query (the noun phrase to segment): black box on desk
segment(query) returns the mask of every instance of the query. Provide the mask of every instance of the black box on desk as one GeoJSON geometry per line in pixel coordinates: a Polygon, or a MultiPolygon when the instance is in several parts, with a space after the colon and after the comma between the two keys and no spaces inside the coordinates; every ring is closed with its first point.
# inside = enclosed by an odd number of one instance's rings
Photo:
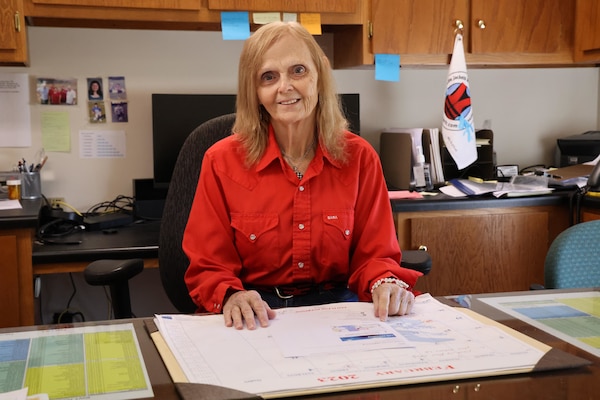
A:
{"type": "Polygon", "coordinates": [[[136,218],[143,219],[161,219],[168,189],[155,187],[153,179],[134,179],[133,184],[133,192],[135,200],[134,205],[134,214],[136,218]]]}
{"type": "Polygon", "coordinates": [[[595,159],[600,153],[600,131],[587,131],[582,134],[574,135],[557,139],[557,156],[560,167],[565,167],[571,165],[581,164],[595,159]]]}
{"type": "MultiPolygon", "coordinates": [[[[457,178],[462,178],[466,179],[470,176],[480,178],[486,180],[493,180],[496,176],[494,157],[493,136],[493,131],[488,129],[478,129],[476,132],[477,159],[475,162],[461,170],[459,170],[456,163],[445,146],[441,147],[441,156],[444,174],[446,180],[457,178]]],[[[440,131],[440,143],[443,143],[442,133],[440,131]]]]}

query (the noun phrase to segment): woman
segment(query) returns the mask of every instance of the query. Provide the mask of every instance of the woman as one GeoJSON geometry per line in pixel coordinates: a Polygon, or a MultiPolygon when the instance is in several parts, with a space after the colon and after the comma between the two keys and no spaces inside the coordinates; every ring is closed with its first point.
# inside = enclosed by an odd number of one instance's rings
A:
{"type": "Polygon", "coordinates": [[[90,100],[102,100],[103,98],[102,88],[100,82],[97,80],[91,80],[89,83],[88,95],[90,100]]]}
{"type": "Polygon", "coordinates": [[[415,298],[411,290],[421,273],[399,267],[400,251],[395,234],[390,203],[377,153],[365,140],[349,132],[339,104],[328,60],[312,36],[300,24],[277,22],[260,27],[245,43],[239,62],[239,85],[233,135],[212,146],[205,154],[199,182],[183,240],[183,247],[190,261],[185,280],[191,297],[201,310],[224,314],[226,327],[255,329],[257,323],[264,328],[275,315],[274,308],[357,300],[374,302],[375,315],[384,321],[389,316],[409,313],[415,298]]]}

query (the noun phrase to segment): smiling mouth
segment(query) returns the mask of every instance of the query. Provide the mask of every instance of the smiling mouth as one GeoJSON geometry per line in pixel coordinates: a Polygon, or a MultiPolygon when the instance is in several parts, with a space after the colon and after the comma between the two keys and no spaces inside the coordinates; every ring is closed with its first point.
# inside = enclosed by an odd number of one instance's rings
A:
{"type": "Polygon", "coordinates": [[[279,102],[280,105],[289,105],[294,104],[300,101],[299,99],[290,99],[292,100],[288,100],[279,102]]]}

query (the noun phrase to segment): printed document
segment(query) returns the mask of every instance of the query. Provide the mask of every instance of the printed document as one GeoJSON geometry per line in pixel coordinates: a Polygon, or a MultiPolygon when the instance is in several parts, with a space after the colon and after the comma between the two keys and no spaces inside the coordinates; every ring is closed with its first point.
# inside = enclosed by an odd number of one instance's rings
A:
{"type": "Polygon", "coordinates": [[[276,317],[267,328],[237,330],[225,327],[222,315],[156,315],[155,322],[162,337],[189,382],[217,385],[268,397],[410,383],[437,381],[449,379],[531,371],[549,348],[541,343],[534,344],[521,338],[517,332],[500,328],[497,324],[443,304],[426,293],[417,297],[411,315],[392,317],[385,323],[374,317],[373,304],[357,302],[331,304],[319,306],[278,309],[276,317]]]}

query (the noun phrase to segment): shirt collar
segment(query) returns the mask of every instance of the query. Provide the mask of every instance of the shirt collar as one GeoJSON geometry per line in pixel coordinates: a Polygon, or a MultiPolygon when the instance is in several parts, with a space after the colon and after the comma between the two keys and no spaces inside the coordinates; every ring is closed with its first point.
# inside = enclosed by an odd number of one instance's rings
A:
{"type": "MultiPolygon", "coordinates": [[[[283,162],[280,149],[275,138],[274,129],[270,123],[268,130],[268,142],[264,154],[259,161],[257,165],[257,171],[260,172],[274,161],[279,159],[283,162]]],[[[341,164],[331,156],[327,150],[318,145],[316,149],[315,159],[318,161],[315,166],[318,171],[322,170],[325,159],[331,164],[337,168],[341,168],[341,164]]]]}

